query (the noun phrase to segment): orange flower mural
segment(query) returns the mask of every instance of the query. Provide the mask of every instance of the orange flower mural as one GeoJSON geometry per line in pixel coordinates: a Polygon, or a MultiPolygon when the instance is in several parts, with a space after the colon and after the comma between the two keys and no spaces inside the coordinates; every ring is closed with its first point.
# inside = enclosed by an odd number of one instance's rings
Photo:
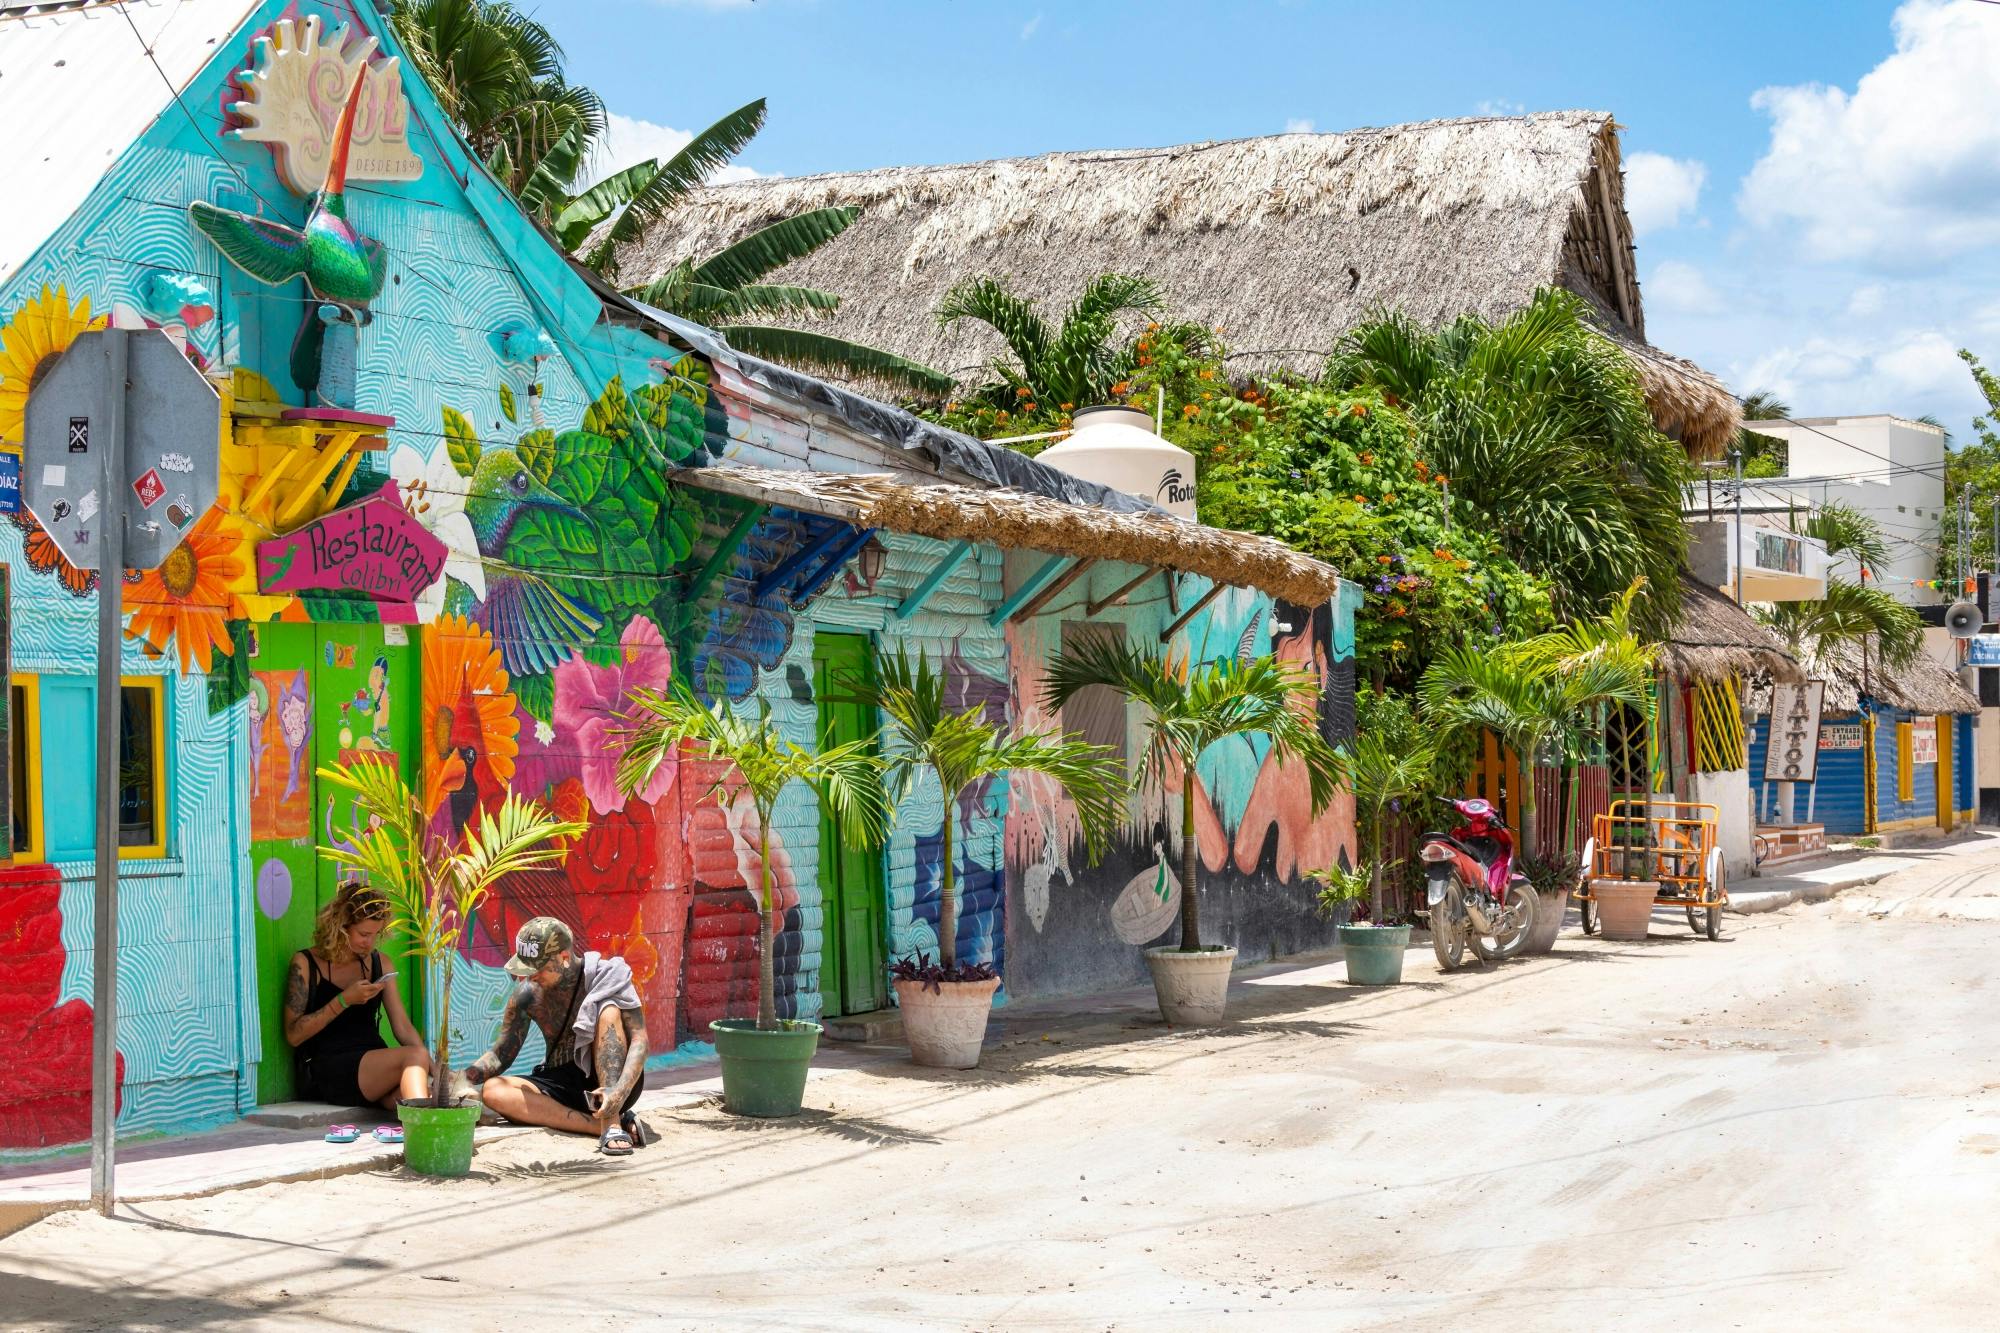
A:
{"type": "Polygon", "coordinates": [[[241,578],[245,570],[236,536],[221,525],[221,510],[212,507],[157,569],[145,571],[123,588],[123,605],[132,614],[126,637],[142,640],[151,656],[164,656],[170,639],[177,649],[181,671],[210,671],[216,648],[225,656],[232,655],[234,646],[225,621],[235,600],[229,586],[241,578]]]}
{"type": "Polygon", "coordinates": [[[425,811],[434,815],[449,801],[453,829],[463,829],[478,808],[497,808],[514,775],[520,725],[508,676],[489,631],[457,615],[440,616],[427,640],[422,664],[422,718],[425,741],[425,811]]]}

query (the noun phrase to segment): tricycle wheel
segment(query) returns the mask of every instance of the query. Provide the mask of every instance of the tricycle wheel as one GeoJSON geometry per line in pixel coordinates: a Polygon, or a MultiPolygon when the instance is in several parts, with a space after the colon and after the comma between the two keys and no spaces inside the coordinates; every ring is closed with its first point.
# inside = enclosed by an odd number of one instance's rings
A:
{"type": "Polygon", "coordinates": [[[1594,898],[1586,897],[1580,901],[1580,911],[1582,931],[1588,936],[1597,934],[1599,923],[1594,898]]]}
{"type": "Polygon", "coordinates": [[[1697,908],[1689,905],[1685,910],[1686,917],[1691,930],[1697,934],[1703,933],[1704,928],[1703,913],[1697,908]]]}

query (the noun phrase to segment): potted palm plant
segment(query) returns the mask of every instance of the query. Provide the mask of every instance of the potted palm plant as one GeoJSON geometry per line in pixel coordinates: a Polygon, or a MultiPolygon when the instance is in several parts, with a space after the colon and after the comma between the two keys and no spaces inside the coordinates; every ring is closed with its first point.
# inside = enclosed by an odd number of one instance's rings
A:
{"type": "Polygon", "coordinates": [[[1338,759],[1314,725],[1312,710],[1319,686],[1310,673],[1266,655],[1244,663],[1230,657],[1194,667],[1187,656],[1155,655],[1110,639],[1091,639],[1059,655],[1048,667],[1044,701],[1053,711],[1090,686],[1105,686],[1148,708],[1147,773],[1179,778],[1182,802],[1182,892],[1180,944],[1148,949],[1145,954],[1164,1018],[1171,1024],[1198,1025],[1219,1023],[1225,1010],[1228,978],[1236,952],[1234,946],[1203,946],[1199,929],[1197,829],[1195,814],[1197,760],[1210,746],[1228,737],[1264,734],[1280,761],[1296,761],[1303,765],[1315,816],[1332,800],[1338,781],[1338,759]]]}
{"type": "Polygon", "coordinates": [[[865,846],[879,846],[887,829],[888,814],[881,782],[882,766],[871,739],[812,751],[786,740],[771,720],[768,704],[760,699],[756,716],[737,715],[725,697],[705,706],[682,681],[668,692],[634,690],[621,739],[625,745],[617,780],[628,793],[645,789],[662,763],[688,745],[697,757],[718,761],[722,767],[704,795],[728,799],[738,784],[756,809],[758,829],[759,983],[757,1019],[718,1019],[709,1024],[721,1062],[725,1105],[735,1113],[765,1117],[794,1116],[801,1108],[807,1072],[823,1028],[810,1020],[777,1018],[775,1002],[774,936],[770,834],[773,811],[782,792],[795,781],[813,786],[845,837],[865,846]]]}
{"type": "Polygon", "coordinates": [[[877,679],[842,682],[893,724],[897,742],[888,757],[888,788],[899,804],[925,776],[935,777],[942,797],[939,957],[934,965],[924,954],[898,961],[891,972],[913,1061],[924,1066],[969,1069],[977,1065],[998,976],[985,964],[961,964],[957,955],[957,870],[954,843],[957,805],[966,790],[978,781],[1018,771],[1043,774],[1063,786],[1075,804],[1090,859],[1094,863],[1120,819],[1126,786],[1115,751],[1075,739],[1036,734],[1011,736],[977,707],[954,712],[946,706],[946,680],[921,651],[915,664],[902,652],[879,664],[877,679]]]}
{"type": "Polygon", "coordinates": [[[1409,923],[1387,909],[1384,879],[1393,866],[1383,858],[1384,826],[1393,807],[1418,794],[1428,785],[1436,755],[1433,747],[1402,729],[1365,731],[1340,749],[1341,771],[1355,799],[1358,824],[1368,843],[1368,859],[1350,871],[1332,867],[1315,875],[1323,883],[1322,906],[1330,910],[1346,905],[1350,916],[1339,928],[1349,983],[1361,985],[1398,984],[1411,929],[1409,923]],[[1365,921],[1354,920],[1365,911],[1365,921]]]}
{"type": "Polygon", "coordinates": [[[408,939],[411,954],[424,960],[428,979],[436,979],[438,1001],[432,1097],[426,1102],[402,1101],[397,1114],[405,1129],[405,1162],[411,1169],[428,1175],[455,1176],[468,1172],[479,1104],[464,1104],[446,1091],[450,1073],[450,1010],[454,964],[468,924],[494,886],[504,874],[559,865],[567,855],[567,840],[586,831],[586,824],[559,819],[533,801],[509,793],[497,810],[482,809],[457,843],[431,829],[421,801],[386,760],[366,756],[318,769],[319,778],[350,792],[364,828],[348,845],[318,849],[329,860],[362,873],[390,905],[389,930],[408,939]]]}

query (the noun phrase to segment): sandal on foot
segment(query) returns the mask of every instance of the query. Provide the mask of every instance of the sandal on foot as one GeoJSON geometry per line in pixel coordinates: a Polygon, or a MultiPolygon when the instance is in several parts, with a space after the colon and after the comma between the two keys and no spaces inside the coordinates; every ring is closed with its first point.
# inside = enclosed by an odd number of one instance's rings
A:
{"type": "Polygon", "coordinates": [[[405,1142],[405,1131],[400,1125],[389,1125],[385,1124],[374,1128],[373,1137],[379,1142],[386,1144],[396,1144],[405,1142]]]}
{"type": "Polygon", "coordinates": [[[628,1134],[634,1147],[642,1149],[648,1146],[653,1140],[653,1134],[633,1112],[627,1111],[621,1114],[620,1127],[628,1134]]]}
{"type": "Polygon", "coordinates": [[[324,1136],[325,1142],[340,1144],[352,1143],[359,1137],[357,1127],[351,1124],[337,1124],[328,1127],[324,1136]]]}
{"type": "Polygon", "coordinates": [[[633,1152],[633,1139],[624,1127],[620,1125],[607,1128],[601,1133],[598,1151],[607,1156],[627,1156],[633,1152]]]}

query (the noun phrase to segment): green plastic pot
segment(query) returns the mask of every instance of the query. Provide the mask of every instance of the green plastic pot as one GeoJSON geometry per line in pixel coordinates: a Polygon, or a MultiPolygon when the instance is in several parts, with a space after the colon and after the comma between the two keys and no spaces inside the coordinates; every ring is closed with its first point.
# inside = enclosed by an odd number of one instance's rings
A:
{"type": "Polygon", "coordinates": [[[1356,985],[1393,985],[1401,982],[1404,956],[1411,933],[1411,926],[1342,925],[1338,933],[1344,951],[1348,983],[1356,985]]]}
{"type": "Polygon", "coordinates": [[[476,1126],[482,1108],[478,1105],[431,1107],[400,1103],[396,1111],[405,1133],[405,1164],[410,1170],[426,1175],[444,1177],[464,1176],[469,1172],[476,1126]]]}
{"type": "Polygon", "coordinates": [[[803,1020],[780,1020],[776,1030],[758,1030],[754,1019],[720,1019],[709,1024],[721,1062],[725,1109],[738,1114],[772,1118],[796,1115],[801,1109],[807,1073],[823,1028],[819,1024],[803,1020]]]}

